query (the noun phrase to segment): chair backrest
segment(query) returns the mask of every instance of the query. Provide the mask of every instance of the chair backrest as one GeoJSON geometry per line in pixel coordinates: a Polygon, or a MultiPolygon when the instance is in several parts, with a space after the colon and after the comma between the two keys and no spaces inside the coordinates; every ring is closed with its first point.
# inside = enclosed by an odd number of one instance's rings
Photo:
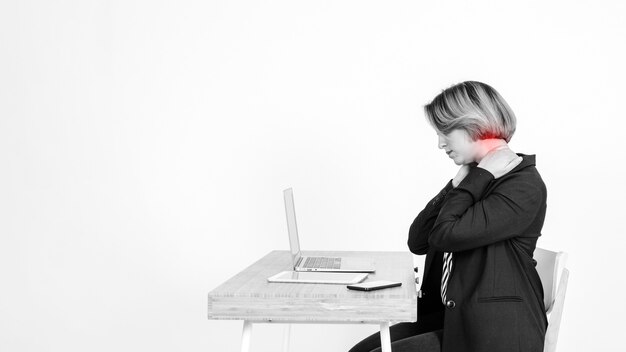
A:
{"type": "Polygon", "coordinates": [[[551,313],[548,319],[548,327],[546,333],[544,345],[544,352],[555,352],[560,328],[560,324],[562,316],[569,275],[568,269],[564,268],[561,273],[556,295],[554,302],[551,308],[551,313]]]}
{"type": "Polygon", "coordinates": [[[537,247],[534,252],[534,258],[537,262],[536,269],[541,280],[544,292],[544,302],[547,314],[549,314],[552,310],[557,291],[557,284],[559,281],[567,260],[567,254],[563,252],[557,252],[551,251],[537,247]]]}

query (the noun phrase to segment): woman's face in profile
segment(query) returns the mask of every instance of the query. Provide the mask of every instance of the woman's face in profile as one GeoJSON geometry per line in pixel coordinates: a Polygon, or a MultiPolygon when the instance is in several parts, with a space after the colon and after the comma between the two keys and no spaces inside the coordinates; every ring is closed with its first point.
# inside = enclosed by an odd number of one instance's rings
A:
{"type": "Polygon", "coordinates": [[[444,150],[448,156],[450,158],[458,165],[463,165],[471,163],[475,161],[476,149],[476,144],[470,137],[465,130],[460,129],[456,129],[447,134],[437,131],[438,139],[438,147],[444,150]]]}

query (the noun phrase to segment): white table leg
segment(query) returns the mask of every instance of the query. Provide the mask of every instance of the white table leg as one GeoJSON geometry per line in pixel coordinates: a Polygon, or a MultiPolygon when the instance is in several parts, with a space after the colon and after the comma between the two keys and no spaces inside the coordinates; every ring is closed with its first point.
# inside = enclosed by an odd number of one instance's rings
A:
{"type": "Polygon", "coordinates": [[[241,347],[241,352],[249,352],[250,350],[250,342],[252,330],[252,322],[246,320],[243,325],[243,329],[241,347]]]}
{"type": "Polygon", "coordinates": [[[380,324],[380,328],[381,346],[382,352],[391,352],[391,344],[389,326],[390,328],[390,323],[388,322],[384,322],[380,324]]]}
{"type": "Polygon", "coordinates": [[[290,339],[291,328],[291,324],[286,324],[284,329],[283,336],[283,352],[287,352],[289,351],[290,339]]]}

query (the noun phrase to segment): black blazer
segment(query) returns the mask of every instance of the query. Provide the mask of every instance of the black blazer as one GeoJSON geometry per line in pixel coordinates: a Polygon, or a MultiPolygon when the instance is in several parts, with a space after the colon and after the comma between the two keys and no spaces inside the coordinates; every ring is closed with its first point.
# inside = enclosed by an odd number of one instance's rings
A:
{"type": "Polygon", "coordinates": [[[415,219],[410,227],[408,241],[407,243],[410,251],[415,254],[420,255],[426,254],[425,264],[423,270],[422,283],[420,288],[421,296],[418,300],[418,322],[420,315],[443,311],[444,307],[440,295],[440,288],[442,275],[443,259],[443,252],[437,250],[428,246],[428,234],[432,229],[439,213],[446,193],[453,189],[452,183],[450,180],[447,185],[431,200],[415,219]]]}
{"type": "Polygon", "coordinates": [[[411,251],[417,254],[427,254],[424,277],[422,286],[423,298],[418,301],[418,310],[432,310],[445,309],[445,314],[442,351],[495,352],[499,351],[542,352],[547,324],[541,283],[535,268],[536,263],[532,257],[545,217],[547,192],[544,184],[535,167],[535,155],[517,154],[523,157],[523,162],[507,174],[497,180],[486,170],[474,167],[456,189],[450,183],[428,204],[415,220],[410,229],[408,244],[411,251]],[[454,266],[448,285],[447,298],[450,302],[444,309],[440,296],[440,286],[443,251],[453,252],[454,266]]]}

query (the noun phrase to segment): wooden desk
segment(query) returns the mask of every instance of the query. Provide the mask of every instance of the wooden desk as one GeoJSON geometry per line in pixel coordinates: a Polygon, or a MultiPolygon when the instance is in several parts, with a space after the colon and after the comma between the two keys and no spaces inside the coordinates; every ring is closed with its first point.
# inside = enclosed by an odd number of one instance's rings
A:
{"type": "MultiPolygon", "coordinates": [[[[289,251],[273,251],[262,258],[209,293],[208,298],[208,319],[229,319],[244,320],[242,350],[248,352],[252,323],[359,323],[380,324],[382,348],[383,352],[391,352],[389,326],[393,322],[413,322],[417,320],[417,298],[412,255],[408,252],[355,252],[305,251],[302,255],[325,256],[360,257],[371,259],[377,271],[370,274],[365,281],[384,280],[402,281],[402,286],[377,291],[367,292],[348,290],[344,285],[286,283],[268,283],[267,278],[279,272],[292,269],[292,263],[289,251]]],[[[288,350],[289,326],[288,324],[285,339],[284,348],[288,350]]]]}

